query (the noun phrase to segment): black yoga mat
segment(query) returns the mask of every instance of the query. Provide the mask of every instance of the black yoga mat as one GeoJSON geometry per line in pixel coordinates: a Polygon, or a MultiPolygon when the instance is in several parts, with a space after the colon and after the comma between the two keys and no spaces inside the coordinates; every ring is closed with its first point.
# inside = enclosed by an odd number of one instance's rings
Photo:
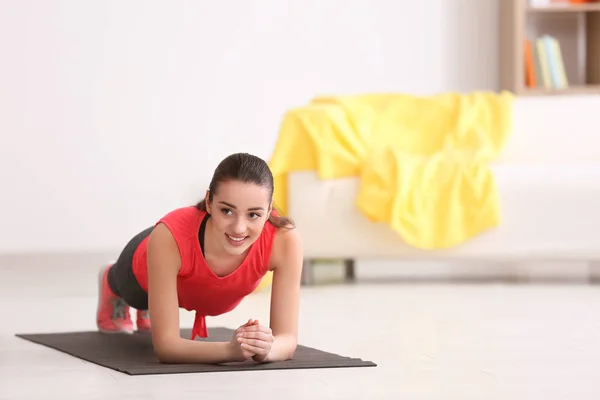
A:
{"type": "MultiPolygon", "coordinates": [[[[131,375],[215,372],[230,371],[291,369],[324,368],[358,367],[377,366],[372,362],[339,355],[300,345],[297,348],[294,358],[288,361],[265,363],[257,363],[252,361],[218,364],[162,364],[158,362],[153,352],[150,333],[120,334],[106,334],[95,331],[84,332],[47,333],[37,334],[16,334],[17,337],[63,352],[87,361],[131,375]]],[[[230,341],[234,331],[228,328],[221,327],[209,328],[209,338],[195,340],[220,341],[230,341]]],[[[190,337],[192,331],[184,328],[181,332],[182,337],[190,337]]]]}

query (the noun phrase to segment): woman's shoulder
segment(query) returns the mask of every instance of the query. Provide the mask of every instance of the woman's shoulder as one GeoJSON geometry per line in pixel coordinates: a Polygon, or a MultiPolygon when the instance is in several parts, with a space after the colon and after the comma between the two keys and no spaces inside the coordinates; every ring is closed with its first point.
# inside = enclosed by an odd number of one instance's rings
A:
{"type": "Polygon", "coordinates": [[[290,238],[296,236],[296,228],[293,220],[280,214],[277,209],[273,208],[267,222],[269,232],[270,231],[274,241],[280,244],[288,240],[297,240],[297,238],[290,238]],[[289,232],[293,232],[290,236],[289,232]]]}
{"type": "Polygon", "coordinates": [[[185,206],[183,207],[175,208],[165,214],[160,220],[167,219],[171,219],[192,218],[196,218],[200,217],[207,212],[201,210],[194,206],[185,206]]]}
{"type": "Polygon", "coordinates": [[[194,246],[194,241],[197,237],[199,227],[202,217],[206,212],[199,209],[194,206],[175,208],[168,212],[156,222],[154,229],[151,235],[155,248],[159,248],[161,253],[170,253],[172,257],[176,257],[180,264],[185,263],[188,258],[190,253],[196,251],[196,246],[194,246]]]}
{"type": "Polygon", "coordinates": [[[283,247],[294,246],[300,244],[300,236],[297,230],[294,226],[289,226],[285,227],[279,227],[275,229],[273,236],[273,247],[283,247]]]}
{"type": "Polygon", "coordinates": [[[270,263],[271,265],[271,269],[276,268],[281,265],[287,265],[292,264],[296,261],[302,262],[303,257],[302,250],[302,245],[301,238],[297,229],[294,225],[288,225],[283,227],[278,227],[274,229],[273,240],[270,263]]]}
{"type": "Polygon", "coordinates": [[[174,209],[167,213],[156,222],[156,225],[164,225],[171,233],[177,241],[184,240],[197,236],[197,230],[198,230],[202,219],[206,212],[199,209],[194,206],[187,206],[174,209]]]}

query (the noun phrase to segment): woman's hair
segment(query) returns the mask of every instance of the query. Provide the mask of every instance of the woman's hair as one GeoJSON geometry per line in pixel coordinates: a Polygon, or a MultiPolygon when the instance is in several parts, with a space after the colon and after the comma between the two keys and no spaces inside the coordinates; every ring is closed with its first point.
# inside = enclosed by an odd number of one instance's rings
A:
{"type": "MultiPolygon", "coordinates": [[[[258,157],[247,153],[235,153],[230,155],[221,161],[215,170],[209,186],[209,199],[212,203],[213,195],[217,192],[219,184],[228,181],[237,181],[245,183],[253,183],[268,188],[269,192],[269,199],[272,200],[274,189],[274,181],[272,173],[269,167],[265,161],[258,157]]],[[[294,223],[291,219],[281,216],[277,212],[270,214],[268,219],[271,224],[278,228],[289,227],[293,227],[294,223]]],[[[196,204],[196,208],[206,212],[206,201],[204,199],[196,204]]]]}

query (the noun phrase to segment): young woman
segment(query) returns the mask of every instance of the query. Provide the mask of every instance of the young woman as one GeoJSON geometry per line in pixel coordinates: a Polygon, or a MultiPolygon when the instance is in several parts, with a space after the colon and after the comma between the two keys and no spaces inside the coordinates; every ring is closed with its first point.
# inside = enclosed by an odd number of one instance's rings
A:
{"type": "Polygon", "coordinates": [[[303,256],[298,236],[291,221],[278,215],[273,209],[273,177],[267,164],[258,157],[240,152],[226,157],[216,169],[204,199],[196,205],[177,209],[167,214],[154,225],[138,234],[125,246],[116,263],[103,268],[99,275],[100,289],[96,324],[101,332],[134,333],[133,323],[130,317],[129,306],[137,310],[137,331],[151,331],[154,351],[161,363],[220,363],[252,359],[262,362],[291,359],[296,349],[300,282],[303,256]],[[238,328],[229,342],[213,342],[194,340],[196,336],[207,337],[205,317],[223,314],[235,308],[245,296],[253,292],[268,271],[273,271],[270,317],[270,328],[251,318],[238,328]],[[180,338],[179,307],[197,312],[191,338],[180,338]]]}

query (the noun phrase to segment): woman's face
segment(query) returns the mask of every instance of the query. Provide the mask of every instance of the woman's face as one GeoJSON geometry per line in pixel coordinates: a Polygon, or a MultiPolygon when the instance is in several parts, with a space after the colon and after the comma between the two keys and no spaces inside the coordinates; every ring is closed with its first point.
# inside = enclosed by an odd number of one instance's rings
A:
{"type": "Polygon", "coordinates": [[[234,255],[241,255],[255,242],[260,235],[271,211],[271,203],[268,188],[251,183],[245,183],[237,181],[228,181],[219,184],[217,192],[213,194],[212,202],[208,202],[208,191],[206,197],[207,209],[211,216],[215,244],[227,253],[234,255]]]}

